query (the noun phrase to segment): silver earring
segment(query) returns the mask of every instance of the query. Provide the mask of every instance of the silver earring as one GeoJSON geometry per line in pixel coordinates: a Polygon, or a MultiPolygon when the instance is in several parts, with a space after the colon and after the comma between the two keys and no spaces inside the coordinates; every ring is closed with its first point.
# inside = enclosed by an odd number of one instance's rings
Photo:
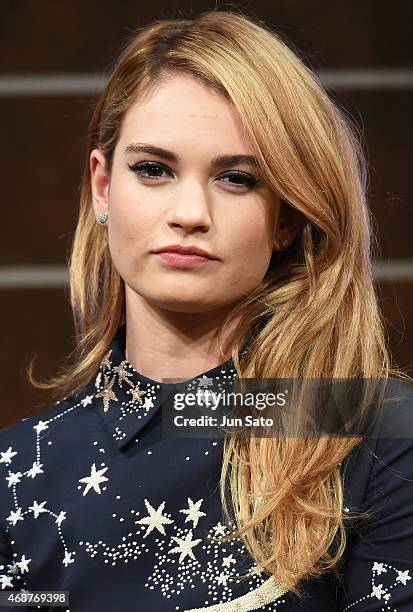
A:
{"type": "Polygon", "coordinates": [[[104,212],[100,212],[98,216],[98,221],[102,224],[103,224],[107,221],[108,215],[108,214],[104,212]]]}

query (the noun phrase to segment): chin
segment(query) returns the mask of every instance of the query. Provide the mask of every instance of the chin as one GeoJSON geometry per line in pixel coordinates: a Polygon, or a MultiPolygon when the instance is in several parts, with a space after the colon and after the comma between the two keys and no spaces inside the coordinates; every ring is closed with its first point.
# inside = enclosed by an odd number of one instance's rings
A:
{"type": "Polygon", "coordinates": [[[210,300],[206,301],[205,298],[205,294],[197,296],[191,295],[186,298],[180,294],[175,290],[174,295],[142,295],[142,298],[155,307],[173,312],[186,313],[190,314],[210,312],[221,308],[225,305],[219,301],[215,302],[210,300]]]}
{"type": "Polygon", "coordinates": [[[212,304],[203,302],[202,299],[198,300],[191,299],[189,300],[184,300],[181,298],[177,298],[175,299],[172,298],[168,299],[164,299],[152,300],[153,304],[160,308],[174,312],[188,313],[189,314],[194,313],[198,313],[207,312],[214,309],[218,306],[212,304]]]}

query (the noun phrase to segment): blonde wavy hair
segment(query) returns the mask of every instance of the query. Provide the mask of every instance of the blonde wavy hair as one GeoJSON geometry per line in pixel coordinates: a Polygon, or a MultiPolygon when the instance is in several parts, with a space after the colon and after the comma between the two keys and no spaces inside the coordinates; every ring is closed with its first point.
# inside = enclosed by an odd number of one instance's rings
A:
{"type": "MultiPolygon", "coordinates": [[[[94,377],[116,331],[125,320],[124,281],[114,267],[108,247],[107,234],[96,221],[92,201],[89,155],[96,146],[104,153],[109,174],[123,119],[131,103],[150,95],[152,88],[178,71],[191,75],[231,100],[238,112],[251,142],[263,176],[276,194],[305,217],[304,227],[288,250],[274,253],[265,279],[225,318],[219,338],[235,316],[240,319],[231,352],[239,378],[334,378],[407,376],[391,365],[373,282],[371,265],[372,223],[367,204],[367,166],[358,131],[349,118],[327,94],[314,74],[277,34],[260,21],[237,12],[212,9],[192,19],[159,20],[137,30],[124,45],[96,105],[90,125],[81,191],[79,217],[70,256],[70,296],[76,332],[73,361],[47,382],[35,381],[31,360],[27,377],[36,388],[52,390],[57,399],[78,391],[94,377]],[[248,337],[248,351],[240,351],[248,337]]],[[[230,436],[225,440],[220,493],[227,518],[235,518],[237,528],[229,537],[241,537],[257,564],[293,593],[301,596],[300,581],[338,567],[346,545],[345,521],[353,518],[343,511],[342,463],[362,437],[260,438],[230,436]],[[228,483],[232,508],[228,508],[226,497],[228,483]],[[337,544],[334,555],[330,546],[337,544]]]]}

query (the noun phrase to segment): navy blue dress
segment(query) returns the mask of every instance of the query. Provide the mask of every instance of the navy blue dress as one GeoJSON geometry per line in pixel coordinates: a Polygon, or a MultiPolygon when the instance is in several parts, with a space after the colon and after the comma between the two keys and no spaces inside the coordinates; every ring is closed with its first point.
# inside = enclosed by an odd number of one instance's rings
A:
{"type": "MultiPolygon", "coordinates": [[[[306,597],[302,600],[282,591],[270,575],[260,572],[239,538],[223,544],[212,538],[231,532],[225,523],[219,493],[223,443],[221,438],[162,438],[160,400],[161,384],[142,376],[125,359],[125,324],[117,332],[95,378],[79,392],[34,415],[0,431],[0,591],[69,591],[70,601],[66,608],[42,605],[41,610],[69,610],[73,612],[122,612],[267,611],[412,612],[413,606],[413,437],[369,437],[348,456],[343,465],[346,509],[372,511],[373,519],[348,528],[348,540],[339,580],[332,572],[305,583],[306,597]]],[[[413,392],[406,384],[406,400],[396,404],[390,417],[401,432],[412,423],[413,392]]],[[[199,376],[235,378],[236,374],[231,359],[199,376]]],[[[38,610],[38,604],[19,609],[38,610]]],[[[15,610],[9,604],[0,610],[15,610]]]]}

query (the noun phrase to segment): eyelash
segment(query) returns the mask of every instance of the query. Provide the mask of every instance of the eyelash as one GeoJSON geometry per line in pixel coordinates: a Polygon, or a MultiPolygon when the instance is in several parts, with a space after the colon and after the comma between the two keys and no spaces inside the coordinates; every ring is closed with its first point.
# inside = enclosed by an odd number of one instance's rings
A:
{"type": "MultiPolygon", "coordinates": [[[[140,171],[145,170],[156,168],[160,168],[168,172],[172,172],[163,164],[157,162],[147,161],[142,162],[138,162],[132,165],[128,164],[131,171],[145,180],[152,181],[156,181],[159,177],[152,177],[146,176],[144,177],[140,171]]],[[[233,185],[240,188],[245,187],[252,189],[259,183],[259,179],[256,178],[249,174],[242,171],[232,171],[227,173],[223,176],[229,176],[234,175],[238,177],[244,178],[246,182],[244,185],[235,183],[228,182],[228,184],[233,185]]]]}

